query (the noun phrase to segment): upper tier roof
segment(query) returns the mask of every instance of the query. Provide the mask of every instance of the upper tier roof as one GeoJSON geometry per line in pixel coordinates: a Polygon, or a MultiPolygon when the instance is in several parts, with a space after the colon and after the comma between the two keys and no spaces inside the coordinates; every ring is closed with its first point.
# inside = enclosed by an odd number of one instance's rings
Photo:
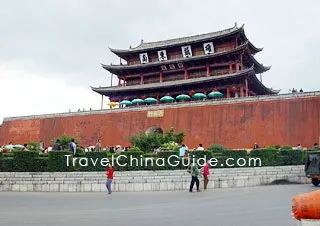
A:
{"type": "Polygon", "coordinates": [[[204,59],[213,58],[214,58],[231,54],[247,50],[249,54],[248,53],[249,57],[254,64],[257,73],[262,73],[269,70],[271,68],[267,66],[264,66],[257,61],[251,54],[250,46],[249,41],[246,41],[246,42],[239,46],[234,49],[228,50],[207,55],[191,56],[193,57],[185,58],[172,59],[165,61],[161,61],[151,62],[147,64],[122,65],[108,65],[102,64],[102,67],[107,70],[111,73],[118,75],[122,74],[120,72],[124,70],[132,70],[142,68],[159,67],[158,71],[162,65],[168,65],[173,63],[182,62],[186,62],[204,59]]]}
{"type": "MultiPolygon", "coordinates": [[[[197,42],[215,39],[224,37],[232,35],[239,33],[242,33],[245,38],[245,40],[248,40],[245,35],[244,32],[244,25],[237,27],[236,23],[234,27],[219,31],[203,34],[172,39],[162,41],[148,42],[143,42],[139,45],[136,47],[124,50],[118,49],[109,48],[111,51],[120,57],[128,54],[140,52],[149,50],[153,50],[162,48],[166,48],[179,45],[195,43],[197,42]]],[[[258,52],[262,50],[262,48],[258,48],[254,46],[251,42],[249,42],[250,46],[254,53],[258,52]]]]}

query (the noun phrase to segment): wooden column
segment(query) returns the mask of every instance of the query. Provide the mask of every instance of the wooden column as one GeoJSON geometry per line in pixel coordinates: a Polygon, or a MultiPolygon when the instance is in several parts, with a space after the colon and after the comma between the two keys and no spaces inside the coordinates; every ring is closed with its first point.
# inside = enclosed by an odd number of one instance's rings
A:
{"type": "Polygon", "coordinates": [[[249,96],[248,83],[247,79],[245,79],[245,84],[246,88],[245,86],[246,90],[246,97],[248,97],[249,96]]]}
{"type": "Polygon", "coordinates": [[[142,86],[143,82],[143,75],[141,75],[141,79],[140,83],[142,86]]]}
{"type": "Polygon", "coordinates": [[[236,72],[239,72],[239,63],[237,63],[236,66],[236,72]]]}
{"type": "Polygon", "coordinates": [[[103,108],[103,95],[101,95],[102,99],[101,97],[101,111],[103,108]]]}
{"type": "Polygon", "coordinates": [[[184,78],[185,80],[188,79],[188,73],[187,69],[184,69],[184,78]]]}
{"type": "Polygon", "coordinates": [[[210,75],[210,68],[208,64],[206,67],[206,76],[209,77],[210,75]]]}
{"type": "Polygon", "coordinates": [[[230,88],[227,88],[227,98],[230,98],[231,97],[230,92],[230,88]]]}
{"type": "Polygon", "coordinates": [[[160,75],[160,82],[163,82],[163,72],[161,70],[160,75]]]}
{"type": "Polygon", "coordinates": [[[232,73],[232,64],[229,64],[229,73],[232,73]]]}
{"type": "Polygon", "coordinates": [[[240,88],[240,97],[244,97],[244,87],[242,85],[240,88]]]}
{"type": "Polygon", "coordinates": [[[238,38],[236,36],[235,44],[235,48],[238,47],[238,38]]]}
{"type": "Polygon", "coordinates": [[[126,79],[124,79],[124,86],[126,86],[126,79]]]}
{"type": "Polygon", "coordinates": [[[121,84],[121,79],[119,77],[118,81],[118,85],[120,88],[121,84]]]}

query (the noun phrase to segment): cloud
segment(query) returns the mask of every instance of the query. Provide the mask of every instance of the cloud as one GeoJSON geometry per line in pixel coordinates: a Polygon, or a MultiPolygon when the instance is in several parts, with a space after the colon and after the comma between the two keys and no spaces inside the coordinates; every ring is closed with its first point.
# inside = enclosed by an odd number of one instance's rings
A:
{"type": "Polygon", "coordinates": [[[68,83],[65,80],[54,74],[49,73],[45,74],[40,74],[24,69],[20,69],[19,66],[11,62],[5,65],[2,61],[0,69],[1,92],[0,99],[1,106],[0,111],[0,123],[3,117],[11,116],[17,116],[63,112],[74,111],[85,108],[87,111],[90,108],[95,109],[99,109],[101,105],[101,100],[100,96],[92,92],[89,86],[86,88],[68,83]]]}
{"type": "Polygon", "coordinates": [[[0,94],[0,117],[7,116],[65,111],[69,109],[100,107],[100,97],[90,90],[89,86],[110,86],[110,75],[100,64],[119,63],[119,58],[109,51],[108,47],[124,49],[138,45],[143,38],[145,42],[181,37],[215,31],[233,26],[236,21],[239,26],[245,23],[245,33],[256,47],[264,47],[263,51],[256,55],[257,60],[265,65],[272,65],[271,70],[263,74],[263,82],[266,86],[286,92],[293,87],[298,89],[302,88],[306,91],[319,90],[320,83],[317,67],[320,63],[319,53],[320,25],[318,10],[320,6],[320,0],[310,0],[306,2],[298,0],[268,1],[244,0],[215,1],[209,0],[168,0],[156,1],[140,0],[131,1],[125,0],[110,1],[100,0],[87,1],[83,0],[49,0],[45,1],[31,0],[1,0],[0,5],[0,25],[1,29],[0,42],[0,85],[6,94],[0,94]],[[23,107],[16,108],[18,104],[23,107]]]}

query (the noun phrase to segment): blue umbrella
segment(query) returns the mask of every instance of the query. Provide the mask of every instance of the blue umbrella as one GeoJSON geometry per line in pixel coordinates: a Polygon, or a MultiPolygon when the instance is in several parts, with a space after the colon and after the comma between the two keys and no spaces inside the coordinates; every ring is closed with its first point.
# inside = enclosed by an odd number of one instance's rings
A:
{"type": "Polygon", "coordinates": [[[180,100],[178,101],[183,100],[190,100],[191,99],[189,95],[183,94],[181,94],[177,96],[176,99],[176,100],[180,100]]]}
{"type": "Polygon", "coordinates": [[[133,99],[131,102],[134,104],[142,104],[145,102],[141,99],[133,99]]]}
{"type": "Polygon", "coordinates": [[[132,102],[128,100],[124,100],[120,102],[121,105],[125,105],[128,106],[132,105],[132,102]]]}
{"type": "Polygon", "coordinates": [[[214,91],[208,94],[209,99],[210,98],[224,97],[223,96],[223,94],[221,92],[217,91],[214,91]]]}
{"type": "Polygon", "coordinates": [[[158,102],[157,101],[157,99],[150,97],[148,99],[147,97],[144,101],[144,102],[150,104],[158,102]]]}
{"type": "Polygon", "coordinates": [[[191,97],[194,99],[203,99],[207,97],[204,93],[196,93],[191,97]]]}
{"type": "Polygon", "coordinates": [[[161,98],[160,101],[163,102],[170,102],[174,101],[174,98],[170,96],[165,96],[161,98]]]}

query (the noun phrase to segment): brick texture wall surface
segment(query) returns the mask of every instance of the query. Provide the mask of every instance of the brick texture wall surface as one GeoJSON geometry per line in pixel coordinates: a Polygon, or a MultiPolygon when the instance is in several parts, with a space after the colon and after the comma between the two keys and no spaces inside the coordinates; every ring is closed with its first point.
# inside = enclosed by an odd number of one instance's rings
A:
{"type": "Polygon", "coordinates": [[[158,126],[166,130],[174,127],[177,131],[186,133],[185,142],[189,147],[195,147],[201,142],[206,147],[213,144],[221,144],[231,148],[252,148],[254,141],[263,146],[272,145],[296,145],[300,143],[306,147],[311,147],[314,143],[319,141],[320,131],[320,96],[312,97],[262,101],[242,102],[230,104],[218,104],[198,106],[188,106],[163,109],[163,117],[148,117],[148,108],[132,111],[117,111],[117,112],[81,115],[42,117],[6,120],[0,128],[0,144],[6,144],[10,141],[22,144],[31,141],[43,140],[46,145],[59,135],[66,134],[71,135],[80,140],[82,146],[95,145],[96,139],[100,137],[104,146],[117,145],[129,145],[128,141],[131,136],[146,130],[152,126],[158,126]]]}

